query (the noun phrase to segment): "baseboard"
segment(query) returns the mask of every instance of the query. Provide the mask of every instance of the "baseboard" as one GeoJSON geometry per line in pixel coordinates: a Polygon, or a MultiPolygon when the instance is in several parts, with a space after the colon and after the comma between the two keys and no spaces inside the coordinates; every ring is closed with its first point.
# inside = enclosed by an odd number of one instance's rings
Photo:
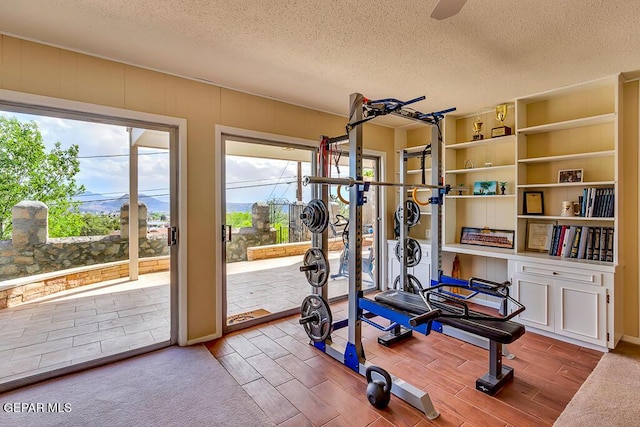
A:
{"type": "Polygon", "coordinates": [[[188,346],[205,342],[220,338],[221,334],[219,333],[215,333],[217,334],[213,334],[193,339],[187,341],[187,346],[188,346]]]}
{"type": "Polygon", "coordinates": [[[627,342],[633,344],[640,345],[640,338],[626,335],[624,335],[621,337],[621,341],[627,342]]]}

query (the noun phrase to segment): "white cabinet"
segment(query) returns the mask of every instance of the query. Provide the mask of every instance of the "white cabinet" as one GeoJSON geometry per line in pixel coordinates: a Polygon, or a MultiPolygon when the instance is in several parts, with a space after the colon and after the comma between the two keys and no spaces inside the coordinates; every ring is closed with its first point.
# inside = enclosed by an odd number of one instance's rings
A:
{"type": "Polygon", "coordinates": [[[614,328],[613,309],[610,295],[613,290],[613,273],[581,268],[573,268],[546,263],[540,264],[527,261],[509,261],[509,269],[512,274],[512,290],[514,297],[526,307],[525,311],[518,316],[518,321],[539,331],[544,331],[559,339],[577,340],[581,343],[587,343],[600,347],[614,348],[613,335],[614,328]]]}
{"type": "MultiPolygon", "coordinates": [[[[430,248],[430,244],[421,241],[420,245],[422,254],[419,264],[414,267],[408,267],[406,272],[416,277],[420,282],[424,289],[430,284],[431,265],[430,248]]],[[[387,289],[393,288],[394,280],[400,275],[400,263],[395,254],[395,248],[398,241],[396,240],[389,240],[387,249],[388,259],[388,268],[387,289]]]]}

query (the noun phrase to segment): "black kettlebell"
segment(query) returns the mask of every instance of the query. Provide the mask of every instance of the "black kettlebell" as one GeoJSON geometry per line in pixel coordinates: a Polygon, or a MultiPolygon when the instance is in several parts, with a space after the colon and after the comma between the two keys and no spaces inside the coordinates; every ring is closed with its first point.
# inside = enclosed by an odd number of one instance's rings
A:
{"type": "Polygon", "coordinates": [[[390,400],[391,394],[392,382],[391,377],[388,372],[381,368],[376,366],[369,366],[366,371],[366,378],[368,383],[367,388],[367,397],[370,403],[375,407],[379,409],[383,409],[386,408],[390,400]],[[373,371],[379,374],[384,378],[384,381],[380,380],[373,380],[372,375],[373,371]]]}

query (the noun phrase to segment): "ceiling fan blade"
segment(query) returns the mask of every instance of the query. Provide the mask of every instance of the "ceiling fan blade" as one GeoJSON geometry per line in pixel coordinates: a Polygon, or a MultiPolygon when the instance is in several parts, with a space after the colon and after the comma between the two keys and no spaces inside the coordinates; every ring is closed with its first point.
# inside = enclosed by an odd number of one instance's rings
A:
{"type": "Polygon", "coordinates": [[[433,10],[431,14],[431,18],[438,20],[443,20],[455,15],[459,12],[466,2],[468,0],[440,0],[433,10]]]}

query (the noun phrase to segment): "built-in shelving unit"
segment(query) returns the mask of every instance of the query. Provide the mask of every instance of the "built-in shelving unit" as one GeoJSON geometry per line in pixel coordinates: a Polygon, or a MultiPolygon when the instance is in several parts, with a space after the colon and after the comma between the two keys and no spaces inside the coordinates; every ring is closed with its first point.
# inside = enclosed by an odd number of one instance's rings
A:
{"type": "Polygon", "coordinates": [[[619,194],[619,183],[622,171],[620,110],[622,103],[622,81],[619,75],[609,77],[510,101],[505,125],[511,128],[513,135],[486,139],[491,128],[498,125],[494,110],[465,117],[446,117],[445,122],[444,171],[446,183],[453,187],[445,199],[443,222],[443,269],[446,273],[454,255],[459,255],[464,278],[474,275],[494,280],[510,280],[513,284],[513,293],[527,308],[519,317],[531,330],[599,349],[613,348],[621,336],[621,322],[616,320],[614,309],[621,288],[620,229],[623,198],[619,194]],[[571,251],[549,254],[553,244],[553,230],[564,226],[566,230],[607,230],[607,248],[611,253],[610,258],[586,259],[587,248],[572,255],[571,251]],[[462,227],[514,230],[514,249],[505,249],[460,243],[462,227]],[[581,202],[591,190],[606,194],[613,215],[589,216],[581,208],[576,216],[563,216],[563,202],[581,202]],[[473,195],[474,184],[483,181],[505,182],[506,195],[473,195]],[[542,194],[543,211],[536,214],[524,213],[525,198],[542,194]],[[474,140],[473,124],[476,120],[483,122],[485,138],[474,140]]]}

